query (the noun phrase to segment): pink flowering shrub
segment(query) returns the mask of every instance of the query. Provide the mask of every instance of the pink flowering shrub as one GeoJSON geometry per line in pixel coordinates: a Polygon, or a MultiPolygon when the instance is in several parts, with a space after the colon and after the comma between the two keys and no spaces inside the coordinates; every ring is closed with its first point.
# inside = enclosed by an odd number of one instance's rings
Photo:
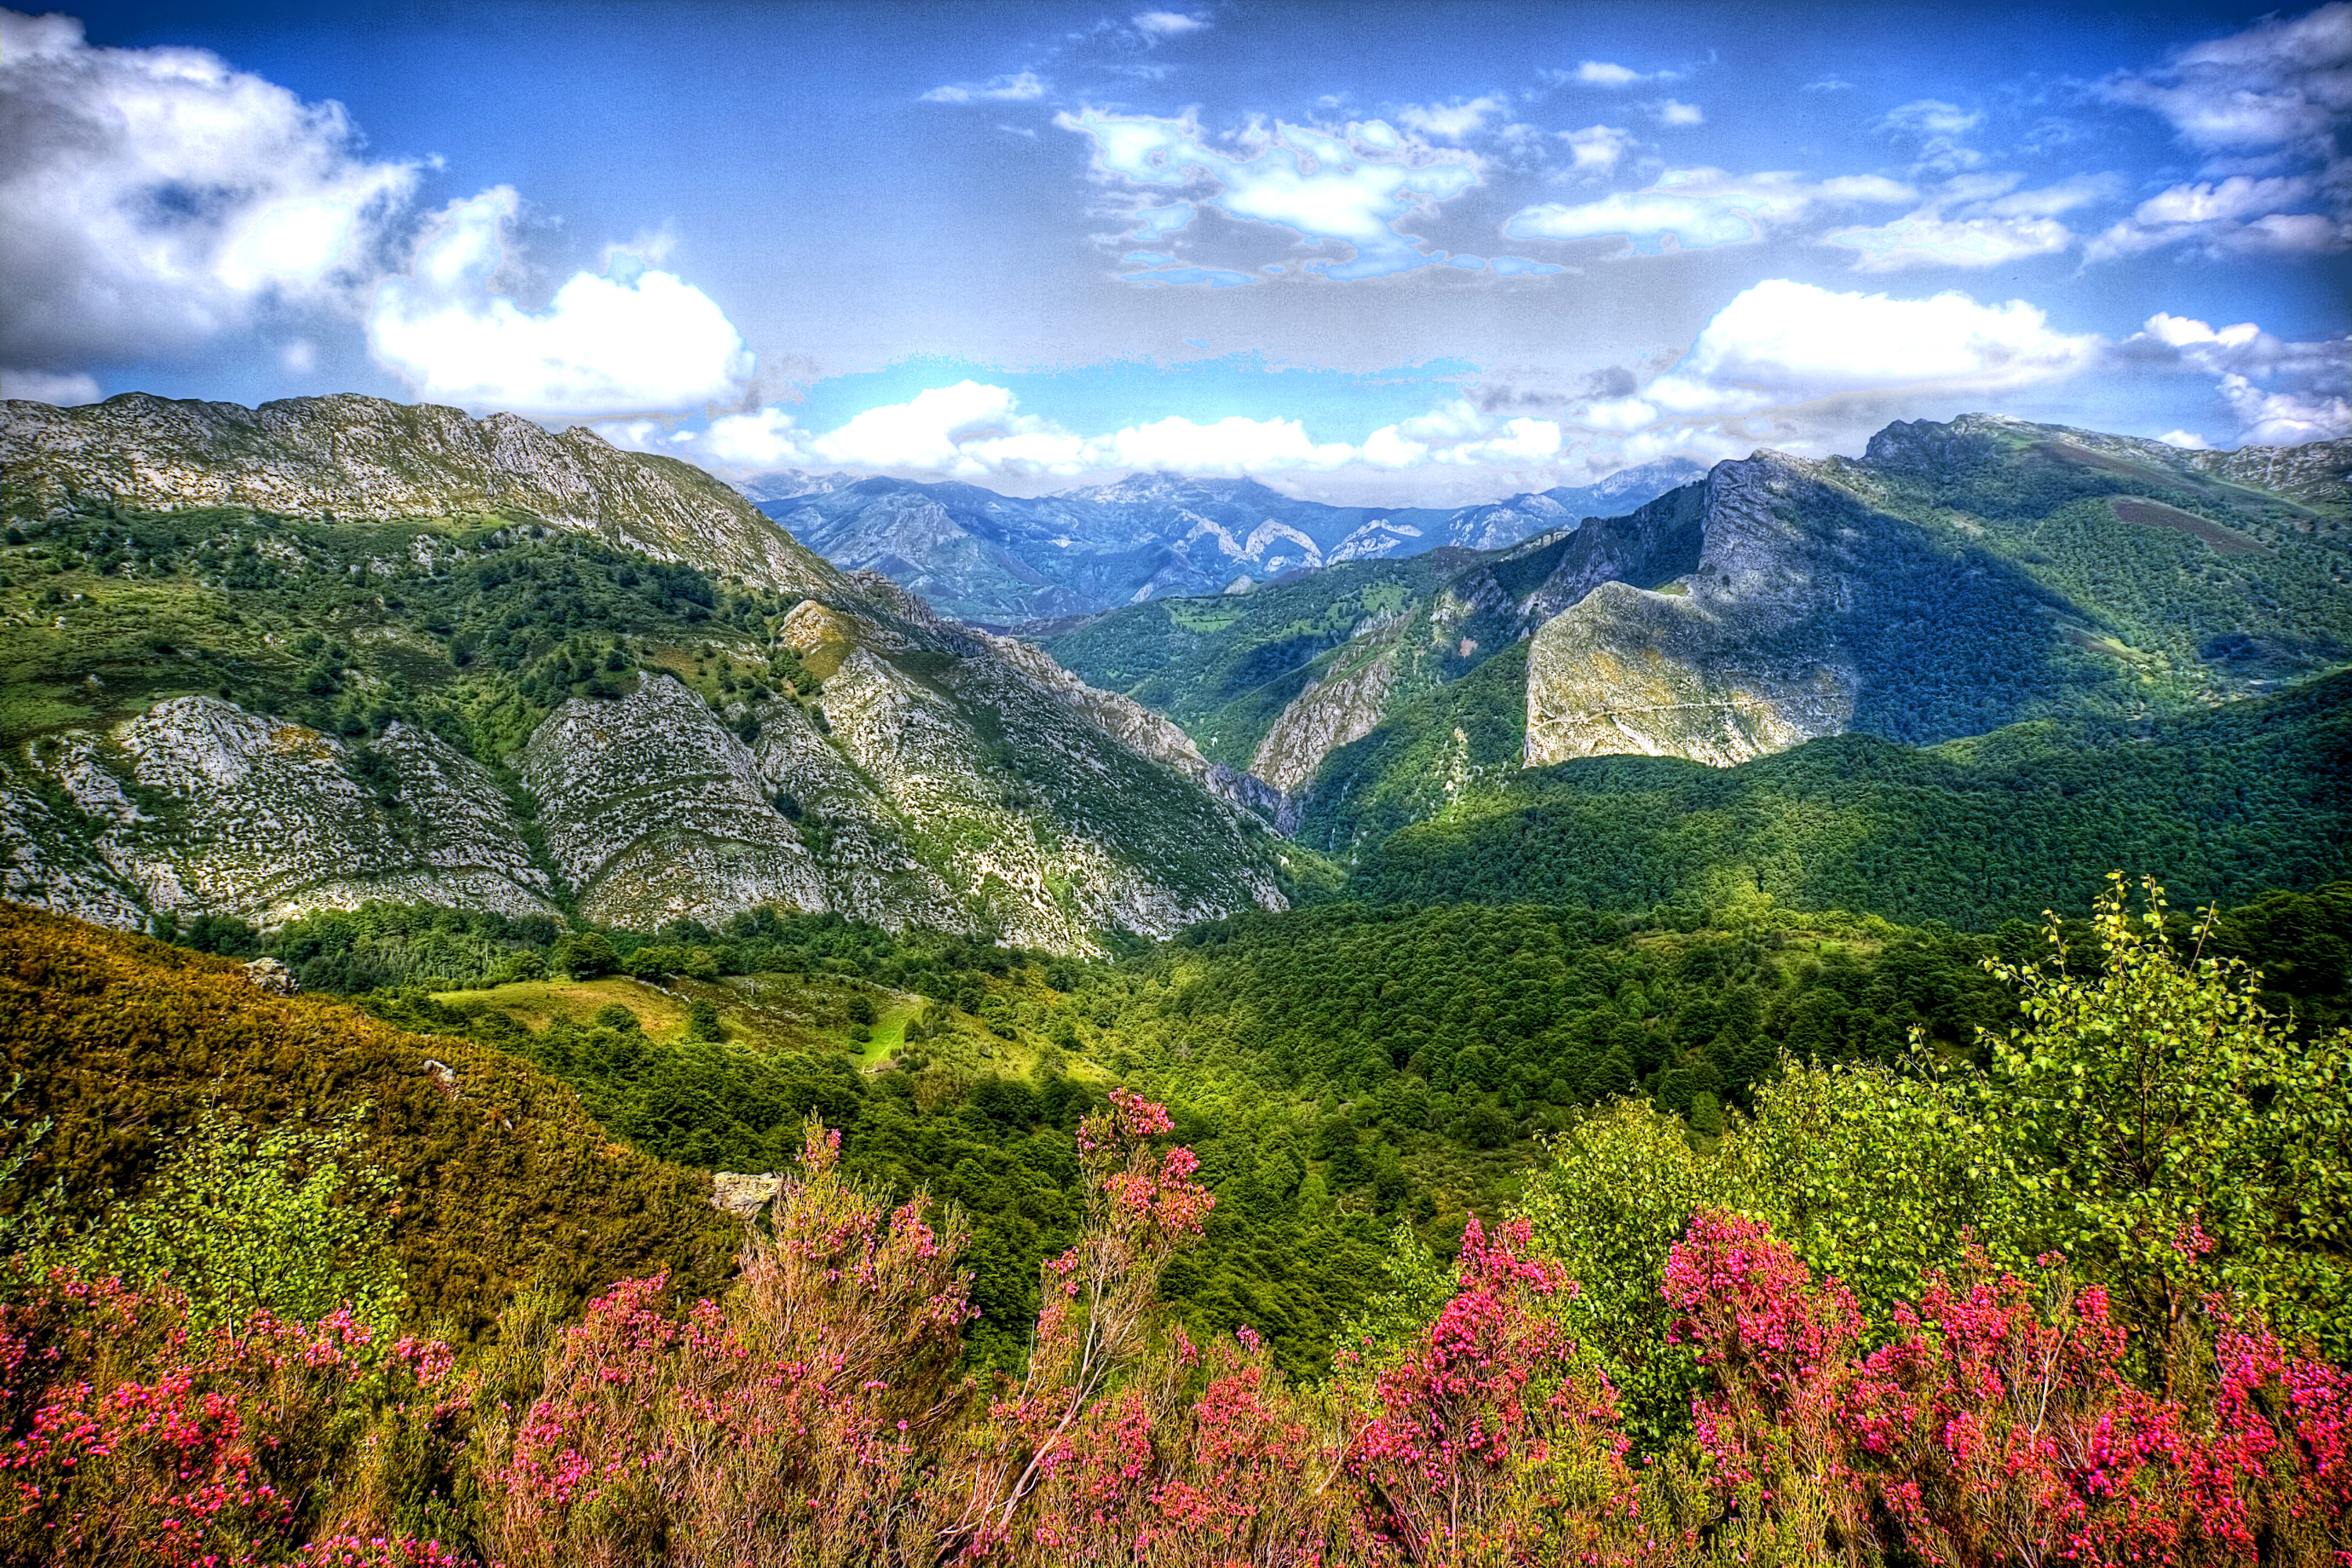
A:
{"type": "Polygon", "coordinates": [[[1338,1477],[1337,1448],[1326,1402],[1285,1384],[1257,1337],[1247,1331],[1201,1353],[1176,1330],[1156,1363],[1089,1407],[1039,1462],[1037,1482],[1014,1518],[1013,1532],[990,1553],[1024,1563],[1149,1564],[1155,1568],[1216,1568],[1223,1564],[1306,1565],[1324,1563],[1347,1526],[1348,1492],[1329,1484],[1338,1477]]]}
{"type": "Polygon", "coordinates": [[[1453,1563],[1498,1555],[1505,1561],[1629,1561],[1640,1554],[1642,1506],[1611,1385],[1565,1331],[1552,1299],[1577,1288],[1530,1255],[1528,1222],[1515,1219],[1490,1240],[1474,1216],[1464,1234],[1457,1289],[1402,1363],[1380,1375],[1372,1391],[1373,1413],[1358,1435],[1349,1468],[1360,1483],[1370,1535],[1414,1563],[1453,1563]]]}
{"type": "Polygon", "coordinates": [[[2272,1335],[2209,1312],[2199,1377],[2180,1377],[2161,1395],[2131,1382],[2127,1338],[2101,1289],[2074,1289],[2055,1270],[2036,1283],[1976,1268],[1959,1282],[1936,1278],[1917,1309],[1897,1309],[1894,1342],[1864,1354],[1853,1300],[1834,1280],[1820,1281],[1760,1224],[1714,1212],[1697,1215],[1666,1270],[1664,1289],[1679,1337],[1695,1345],[1715,1384],[1694,1403],[1695,1426],[1712,1484],[1731,1516],[1750,1526],[1783,1526],[1801,1510],[1826,1552],[1856,1560],[1898,1545],[1925,1563],[2352,1562],[2351,1374],[2291,1352],[2272,1335]]]}
{"type": "MultiPolygon", "coordinates": [[[[1036,1526],[1022,1531],[1023,1515],[1068,1507],[1067,1479],[1084,1454],[1115,1441],[1104,1425],[1125,1429],[1129,1446],[1151,1447],[1148,1434],[1168,1405],[1165,1392],[1148,1399],[1133,1386],[1113,1400],[1114,1380],[1139,1366],[1163,1326],[1157,1293],[1159,1279],[1175,1250],[1197,1238],[1214,1199],[1193,1177],[1199,1163],[1188,1148],[1158,1145],[1173,1126],[1164,1107],[1114,1088],[1108,1106],[1082,1121],[1077,1140],[1088,1187],[1087,1217],[1076,1245],[1043,1265],[1043,1300],[1028,1365],[1020,1384],[1000,1391],[982,1421],[966,1432],[931,1495],[932,1528],[943,1555],[984,1555],[1038,1536],[1036,1526]],[[1049,1481],[1049,1501],[1025,1507],[1049,1481]]],[[[1154,1472],[1155,1461],[1134,1461],[1132,1481],[1154,1472]]],[[[1047,1525],[1046,1533],[1060,1539],[1064,1526],[1047,1525]]]]}
{"type": "Polygon", "coordinates": [[[484,1497],[484,1537],[506,1568],[681,1562],[706,1563],[867,1562],[894,1537],[913,1498],[919,1461],[956,1402],[953,1370],[970,1309],[956,1258],[966,1239],[952,1218],[936,1228],[914,1203],[892,1210],[860,1193],[838,1171],[838,1137],[811,1122],[800,1169],[771,1209],[772,1240],[754,1236],[744,1254],[741,1279],[723,1304],[703,1300],[678,1316],[664,1307],[662,1278],[625,1281],[591,1306],[549,1356],[541,1395],[520,1416],[505,1412],[485,1422],[476,1470],[484,1497]]]}
{"type": "Polygon", "coordinates": [[[387,1346],[345,1309],[313,1323],[282,1321],[262,1311],[206,1331],[190,1327],[188,1300],[166,1283],[139,1293],[112,1279],[85,1280],[61,1270],[32,1285],[0,1314],[0,1392],[8,1425],[0,1457],[0,1555],[12,1562],[219,1565],[296,1562],[440,1568],[460,1563],[458,1555],[350,1515],[384,1494],[373,1461],[387,1421],[403,1415],[416,1428],[443,1432],[463,1402],[450,1391],[447,1347],[404,1339],[387,1346]]]}

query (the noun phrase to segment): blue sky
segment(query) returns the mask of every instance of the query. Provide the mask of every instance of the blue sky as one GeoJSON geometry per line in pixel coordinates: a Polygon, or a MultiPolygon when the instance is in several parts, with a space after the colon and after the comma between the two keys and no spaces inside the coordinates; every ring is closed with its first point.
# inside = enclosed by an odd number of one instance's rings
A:
{"type": "Polygon", "coordinates": [[[940,475],[1034,492],[1142,467],[1243,473],[1331,499],[1457,500],[1588,478],[1667,453],[1851,452],[1885,421],[1983,409],[2197,444],[2284,443],[2350,433],[2352,3],[2267,13],[2239,6],[1660,5],[218,5],[184,1],[8,17],[0,47],[0,366],[8,394],[74,402],[132,388],[243,402],[343,389],[517,412],[737,472],[782,467],[940,475]]]}

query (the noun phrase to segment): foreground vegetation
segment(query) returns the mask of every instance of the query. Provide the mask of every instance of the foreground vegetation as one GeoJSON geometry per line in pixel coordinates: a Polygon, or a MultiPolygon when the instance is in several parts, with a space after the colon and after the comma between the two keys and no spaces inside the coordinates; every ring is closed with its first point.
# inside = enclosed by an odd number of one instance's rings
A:
{"type": "MultiPolygon", "coordinates": [[[[958,1204],[888,1191],[819,1109],[730,1273],[699,1264],[696,1245],[668,1247],[656,1226],[569,1259],[586,1195],[542,1184],[539,1213],[471,1296],[418,1267],[437,1254],[491,1245],[455,1217],[419,1222],[419,1191],[434,1177],[401,1152],[437,1135],[475,1203],[599,1142],[581,1107],[524,1059],[453,1034],[424,1040],[327,1002],[258,994],[230,963],[11,914],[3,1017],[21,1078],[10,1111],[10,1250],[0,1405],[9,1419],[0,1538],[7,1556],[81,1563],[2330,1563],[2352,1548],[2352,1035],[2274,1011],[2284,995],[2118,883],[2087,926],[1993,941],[1986,985],[2011,1000],[2000,1026],[1939,1050],[1924,1026],[1906,1052],[1809,1062],[1784,1054],[1727,1100],[1711,1133],[1643,1100],[1614,1098],[1563,1117],[1511,1210],[1466,1221],[1449,1258],[1405,1223],[1319,1369],[1286,1368],[1254,1326],[1232,1331],[1170,1294],[1212,1261],[1229,1202],[1182,1141],[1187,1112],[1063,1074],[1071,1223],[1037,1269],[1033,1317],[1012,1359],[969,1353],[975,1319],[972,1222],[958,1204]],[[101,1075],[161,1088],[114,1152],[114,1198],[65,1155],[103,1161],[101,1075]],[[276,1103],[252,1100],[239,1052],[268,1050],[276,1103]]],[[[602,1155],[648,1195],[688,1179],[625,1151],[602,1155]]],[[[694,1197],[671,1244],[730,1225],[694,1197]]]]}

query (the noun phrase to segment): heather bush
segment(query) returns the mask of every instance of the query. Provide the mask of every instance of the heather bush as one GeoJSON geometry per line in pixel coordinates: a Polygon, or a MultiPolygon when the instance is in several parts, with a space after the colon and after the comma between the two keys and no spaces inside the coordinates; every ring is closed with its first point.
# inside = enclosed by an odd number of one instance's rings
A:
{"type": "Polygon", "coordinates": [[[438,1447],[432,1468],[446,1472],[463,1394],[453,1387],[447,1347],[413,1339],[390,1340],[341,1307],[310,1323],[257,1310],[226,1322],[213,1321],[168,1279],[138,1290],[116,1279],[86,1280],[64,1270],[20,1285],[0,1316],[0,1402],[5,1402],[6,1441],[0,1452],[0,1558],[26,1563],[218,1565],[302,1562],[437,1568],[457,1555],[401,1529],[393,1514],[415,1500],[392,1450],[438,1447]]]}
{"type": "Polygon", "coordinates": [[[722,1302],[702,1300],[679,1313],[665,1305],[662,1277],[622,1282],[561,1334],[543,1368],[539,1394],[524,1409],[493,1408],[481,1423],[477,1467],[485,1542],[503,1564],[836,1563],[872,1560],[902,1531],[921,1462],[958,1403],[954,1368],[970,1308],[957,1260],[965,1235],[952,1213],[929,1218],[920,1199],[894,1208],[863,1192],[839,1171],[838,1139],[810,1121],[799,1171],[772,1205],[768,1229],[747,1239],[739,1280],[722,1302]]]}
{"type": "Polygon", "coordinates": [[[1508,1224],[1490,1241],[1475,1217],[1464,1234],[1457,1289],[1403,1362],[1380,1373],[1372,1390],[1373,1415],[1355,1437],[1349,1468],[1363,1487],[1363,1505],[1371,1535],[1413,1563],[1451,1563],[1499,1552],[1507,1561],[1591,1556],[1642,1516],[1641,1501],[1609,1380],[1567,1333],[1550,1300],[1578,1291],[1553,1266],[1528,1255],[1530,1229],[1524,1218],[1508,1224]]]}
{"type": "Polygon", "coordinates": [[[2153,1393],[2132,1380],[2128,1337],[2103,1288],[2075,1285],[2054,1262],[2030,1279],[1992,1269],[1980,1255],[1952,1278],[1936,1277],[1916,1309],[1898,1310],[1896,1338],[1867,1352],[1854,1300],[1835,1279],[1821,1279],[1762,1224],[1717,1211],[1699,1215],[1668,1265],[1664,1287],[1677,1337],[1693,1346],[1711,1384],[1694,1405],[1696,1440],[1727,1527],[1810,1545],[1822,1558],[1861,1563],[1899,1553],[1926,1563],[1961,1565],[2053,1562],[2339,1563],[2352,1546],[2351,1373],[2287,1350],[2267,1330],[2235,1322],[2213,1302],[2179,1327],[2171,1389],[2153,1393]]]}
{"type": "MultiPolygon", "coordinates": [[[[1107,1106],[1081,1121],[1077,1138],[1087,1186],[1087,1215],[1076,1244],[1043,1265],[1043,1300],[1024,1376],[1000,1391],[981,1420],[963,1432],[930,1497],[935,1537],[949,1554],[983,1554],[1036,1532],[1024,1507],[1042,1488],[1048,1495],[1031,1513],[1066,1509],[1073,1471],[1083,1466],[1082,1448],[1103,1441],[1094,1426],[1107,1418],[1117,1386],[1163,1340],[1169,1324],[1158,1297],[1158,1281],[1176,1250],[1197,1237],[1214,1199],[1193,1177],[1199,1164],[1189,1149],[1158,1145],[1173,1126],[1164,1107],[1115,1089],[1107,1106]]],[[[1137,1389],[1128,1389],[1121,1405],[1130,1424],[1165,1408],[1164,1395],[1148,1412],[1136,1409],[1137,1389]]]]}

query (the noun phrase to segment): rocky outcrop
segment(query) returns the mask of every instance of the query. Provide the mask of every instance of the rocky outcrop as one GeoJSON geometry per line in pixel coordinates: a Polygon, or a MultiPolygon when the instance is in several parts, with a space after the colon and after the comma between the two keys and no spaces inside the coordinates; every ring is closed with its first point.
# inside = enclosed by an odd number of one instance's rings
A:
{"type": "Polygon", "coordinates": [[[341,739],[201,696],[168,700],[105,736],[76,731],[35,742],[7,759],[0,827],[8,839],[8,896],[122,927],[142,925],[148,912],[226,912],[273,924],[320,908],[353,907],[371,899],[482,909],[512,915],[553,913],[551,879],[536,865],[502,791],[480,766],[426,732],[396,723],[372,749],[389,766],[385,788],[364,785],[353,771],[353,749],[341,739]]]}
{"type": "Polygon", "coordinates": [[[744,499],[700,469],[673,459],[619,450],[584,426],[556,434],[510,414],[475,421],[455,408],[403,405],[355,395],[283,400],[251,408],[126,393],[96,405],[67,408],[19,400],[0,404],[0,477],[11,515],[52,515],[79,499],[117,501],[154,509],[235,506],[279,516],[363,520],[428,516],[586,532],[664,561],[687,562],[787,592],[819,595],[837,585],[835,574],[744,499]]]}
{"type": "MultiPolygon", "coordinates": [[[[1015,942],[1063,951],[1094,951],[1093,932],[1118,929],[1155,937],[1247,904],[1282,908],[1271,840],[1255,816],[1211,796],[1193,776],[1208,771],[1179,730],[1121,699],[1081,686],[1040,651],[943,623],[908,604],[890,625],[848,616],[810,604],[787,618],[781,634],[823,678],[825,738],[848,770],[825,776],[833,801],[856,794],[851,776],[871,793],[857,811],[825,813],[827,829],[848,816],[874,855],[903,845],[906,861],[930,868],[956,897],[929,924],[963,923],[1015,942]]],[[[790,714],[761,730],[778,731],[771,775],[793,789],[783,770],[814,758],[790,714]]]]}
{"type": "Polygon", "coordinates": [[[1255,752],[1250,771],[1287,794],[1295,794],[1310,780],[1330,752],[1369,734],[1386,717],[1389,694],[1396,679],[1400,654],[1391,638],[1390,644],[1349,650],[1351,656],[1287,704],[1255,752]]]}
{"type": "Polygon", "coordinates": [[[548,853],[575,890],[582,913],[601,923],[649,928],[681,916],[711,921],[769,903],[806,910],[830,908],[824,879],[794,826],[779,811],[752,752],[677,680],[662,676],[646,679],[635,693],[614,702],[572,699],[543,721],[516,761],[517,772],[537,800],[548,853]]]}
{"type": "Polygon", "coordinates": [[[1627,548],[1597,553],[1554,574],[1557,591],[1575,598],[1538,630],[1529,651],[1525,762],[1531,767],[1596,754],[1675,755],[1726,766],[1847,728],[1853,716],[1861,676],[1832,624],[1843,590],[1839,574],[1853,545],[1834,526],[1840,509],[1813,506],[1824,480],[1807,464],[1766,451],[1747,461],[1720,463],[1703,486],[1689,487],[1646,507],[1647,526],[1628,531],[1627,548]],[[1629,565],[1651,574],[1686,561],[1685,570],[1655,592],[1635,584],[1629,565]],[[1610,575],[1577,593],[1580,574],[1610,575]]]}

